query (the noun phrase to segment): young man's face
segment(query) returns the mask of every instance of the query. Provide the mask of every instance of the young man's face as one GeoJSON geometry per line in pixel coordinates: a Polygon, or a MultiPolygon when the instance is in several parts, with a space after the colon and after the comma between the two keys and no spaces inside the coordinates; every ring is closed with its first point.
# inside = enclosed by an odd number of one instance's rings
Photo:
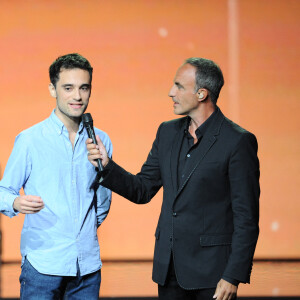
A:
{"type": "Polygon", "coordinates": [[[88,71],[77,68],[74,69],[61,69],[58,80],[55,87],[51,83],[49,86],[50,94],[56,98],[56,107],[55,112],[58,117],[63,121],[69,121],[70,119],[77,122],[85,111],[88,105],[91,92],[91,87],[90,76],[88,71]]]}

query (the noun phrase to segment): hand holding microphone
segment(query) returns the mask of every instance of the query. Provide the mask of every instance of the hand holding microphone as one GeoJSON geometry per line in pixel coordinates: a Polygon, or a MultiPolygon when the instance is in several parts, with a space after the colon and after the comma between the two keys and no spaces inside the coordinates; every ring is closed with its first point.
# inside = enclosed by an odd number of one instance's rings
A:
{"type": "Polygon", "coordinates": [[[82,114],[82,118],[83,124],[87,131],[89,137],[86,141],[87,148],[88,152],[88,159],[96,168],[97,166],[100,171],[103,171],[103,165],[104,167],[108,164],[109,158],[106,149],[98,136],[95,136],[95,134],[93,126],[93,121],[92,117],[90,113],[82,114]]]}

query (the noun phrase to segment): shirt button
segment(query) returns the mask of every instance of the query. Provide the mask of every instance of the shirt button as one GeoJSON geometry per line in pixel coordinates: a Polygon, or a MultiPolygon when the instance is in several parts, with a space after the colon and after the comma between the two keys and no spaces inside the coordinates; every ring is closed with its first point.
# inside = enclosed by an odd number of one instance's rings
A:
{"type": "Polygon", "coordinates": [[[172,236],[170,236],[170,241],[172,241],[172,236]]]}
{"type": "Polygon", "coordinates": [[[176,217],[177,215],[177,213],[175,212],[173,212],[173,217],[176,217]]]}
{"type": "Polygon", "coordinates": [[[190,156],[190,154],[187,154],[188,159],[190,156]]]}

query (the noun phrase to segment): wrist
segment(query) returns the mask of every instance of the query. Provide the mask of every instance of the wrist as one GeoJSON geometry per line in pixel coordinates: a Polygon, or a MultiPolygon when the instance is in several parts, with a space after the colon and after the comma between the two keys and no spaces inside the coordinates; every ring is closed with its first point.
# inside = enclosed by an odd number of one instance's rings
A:
{"type": "Polygon", "coordinates": [[[17,206],[18,198],[20,197],[16,197],[14,200],[12,205],[14,212],[19,212],[19,209],[18,211],[17,206]]]}
{"type": "Polygon", "coordinates": [[[108,159],[104,162],[103,163],[103,167],[105,168],[108,164],[110,160],[110,158],[106,158],[108,159]]]}

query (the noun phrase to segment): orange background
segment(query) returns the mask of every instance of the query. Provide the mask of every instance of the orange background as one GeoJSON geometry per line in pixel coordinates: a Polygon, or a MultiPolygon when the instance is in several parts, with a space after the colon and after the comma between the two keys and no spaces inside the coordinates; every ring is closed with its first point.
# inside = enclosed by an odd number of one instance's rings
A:
{"type": "MultiPolygon", "coordinates": [[[[218,63],[224,72],[225,83],[218,103],[225,115],[257,135],[259,146],[259,156],[261,164],[261,232],[256,253],[257,258],[300,258],[299,211],[300,132],[299,109],[299,67],[300,0],[199,0],[191,1],[164,0],[60,1],[17,1],[1,0],[0,5],[0,41],[1,61],[0,162],[2,173],[12,149],[15,136],[21,131],[48,117],[56,103],[48,94],[48,67],[57,56],[76,51],[88,58],[94,68],[92,97],[88,111],[92,113],[96,126],[110,134],[114,147],[114,159],[132,173],[138,172],[149,151],[159,123],[174,118],[171,100],[167,95],[176,71],[185,58],[196,56],[210,58],[218,63]]],[[[161,191],[148,205],[137,206],[114,194],[109,216],[99,230],[102,259],[151,259],[153,254],[154,234],[162,199],[161,191]]],[[[2,261],[15,261],[20,259],[19,245],[23,216],[11,219],[1,215],[1,227],[3,235],[2,261]]]]}

